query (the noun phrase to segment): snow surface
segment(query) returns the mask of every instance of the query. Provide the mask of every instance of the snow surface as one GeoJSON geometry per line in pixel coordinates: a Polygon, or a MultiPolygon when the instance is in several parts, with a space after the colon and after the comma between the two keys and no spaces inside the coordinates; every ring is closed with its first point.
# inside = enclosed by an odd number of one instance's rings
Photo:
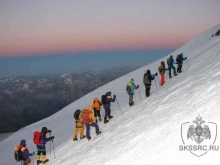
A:
{"type": "MultiPolygon", "coordinates": [[[[50,117],[28,126],[18,131],[0,143],[0,165],[20,165],[14,161],[13,152],[14,145],[19,144],[20,140],[24,138],[27,140],[27,145],[30,151],[36,151],[36,148],[32,141],[34,131],[40,131],[44,125],[53,131],[52,133],[55,137],[55,146],[56,158],[54,158],[53,152],[49,154],[49,142],[47,145],[47,157],[51,160],[46,164],[51,165],[104,165],[102,164],[111,165],[132,164],[149,165],[197,165],[218,164],[220,160],[219,152],[209,152],[205,155],[201,157],[197,157],[189,152],[179,151],[179,145],[182,145],[181,134],[181,124],[185,122],[194,120],[200,114],[203,118],[216,123],[220,126],[220,36],[209,39],[220,27],[220,23],[218,25],[192,39],[173,52],[174,58],[177,54],[182,52],[187,56],[190,67],[184,61],[183,72],[177,76],[167,80],[165,85],[157,89],[154,82],[152,82],[151,95],[148,99],[144,95],[144,87],[142,81],[143,74],[146,69],[150,69],[155,73],[162,59],[165,61],[168,56],[153,63],[130,73],[115,80],[84,96],[50,117]],[[91,128],[91,135],[92,139],[88,142],[86,139],[76,142],[72,142],[72,137],[75,126],[74,125],[73,113],[76,109],[86,107],[91,104],[95,96],[100,96],[108,91],[112,91],[112,93],[117,95],[117,99],[123,112],[121,115],[117,102],[112,103],[112,113],[114,117],[108,124],[99,123],[102,133],[96,137],[94,128],[91,128]],[[128,96],[125,90],[126,84],[133,77],[135,82],[140,85],[140,89],[136,91],[134,99],[135,105],[131,107],[128,106],[128,96]],[[140,101],[139,90],[141,95],[140,101]]],[[[215,144],[220,144],[219,136],[215,144]]]]}

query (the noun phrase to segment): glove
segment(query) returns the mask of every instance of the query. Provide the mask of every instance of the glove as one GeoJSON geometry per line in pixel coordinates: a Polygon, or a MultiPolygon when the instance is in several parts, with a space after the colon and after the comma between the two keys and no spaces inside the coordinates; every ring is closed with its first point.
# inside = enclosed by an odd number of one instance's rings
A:
{"type": "Polygon", "coordinates": [[[116,95],[114,95],[114,98],[116,98],[116,95]]]}
{"type": "Polygon", "coordinates": [[[188,57],[185,57],[185,61],[187,58],[188,57]]]}
{"type": "Polygon", "coordinates": [[[51,130],[46,131],[49,133],[50,133],[53,131],[51,130]]]}
{"type": "Polygon", "coordinates": [[[155,75],[156,76],[159,74],[156,72],[155,75]]]}
{"type": "Polygon", "coordinates": [[[56,137],[52,136],[51,135],[50,140],[52,140],[56,137]]]}
{"type": "Polygon", "coordinates": [[[35,155],[35,152],[33,152],[32,155],[35,155]]]}

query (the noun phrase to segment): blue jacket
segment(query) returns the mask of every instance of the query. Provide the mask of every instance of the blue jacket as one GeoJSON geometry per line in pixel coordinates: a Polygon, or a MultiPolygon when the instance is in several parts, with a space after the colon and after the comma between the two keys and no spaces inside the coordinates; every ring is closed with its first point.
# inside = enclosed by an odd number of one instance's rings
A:
{"type": "Polygon", "coordinates": [[[173,67],[173,64],[176,64],[174,60],[172,54],[169,58],[170,60],[170,64],[168,64],[168,67],[173,67]]]}
{"type": "Polygon", "coordinates": [[[128,93],[129,95],[133,95],[134,94],[134,90],[136,90],[137,89],[135,83],[134,85],[134,81],[132,80],[129,82],[132,84],[130,92],[129,90],[128,93]]]}
{"type": "Polygon", "coordinates": [[[30,154],[29,151],[26,147],[26,140],[22,139],[24,140],[21,140],[20,145],[22,147],[21,152],[22,150],[22,156],[23,160],[26,160],[30,157],[28,156],[32,156],[31,152],[30,154]]]}
{"type": "Polygon", "coordinates": [[[106,102],[108,103],[104,104],[103,105],[104,109],[109,110],[110,110],[111,104],[111,102],[115,102],[116,97],[112,98],[111,96],[106,96],[106,102]]]}

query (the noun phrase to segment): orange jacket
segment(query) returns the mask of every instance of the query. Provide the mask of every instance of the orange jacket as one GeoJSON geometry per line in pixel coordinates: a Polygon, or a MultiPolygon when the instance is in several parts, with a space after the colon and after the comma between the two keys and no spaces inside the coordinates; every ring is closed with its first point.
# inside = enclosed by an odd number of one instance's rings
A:
{"type": "Polygon", "coordinates": [[[94,99],[93,105],[92,103],[92,108],[97,110],[101,110],[100,109],[102,105],[101,100],[100,102],[96,96],[94,99]]]}

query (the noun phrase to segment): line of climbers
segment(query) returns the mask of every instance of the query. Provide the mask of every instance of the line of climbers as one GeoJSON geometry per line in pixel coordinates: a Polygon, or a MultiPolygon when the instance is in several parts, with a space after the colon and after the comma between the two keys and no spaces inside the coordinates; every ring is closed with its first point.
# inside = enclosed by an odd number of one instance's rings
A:
{"type": "MultiPolygon", "coordinates": [[[[182,53],[178,55],[177,55],[176,59],[176,63],[174,60],[172,54],[167,60],[167,62],[168,68],[166,68],[165,63],[166,62],[162,61],[160,66],[158,68],[159,73],[161,76],[160,82],[160,86],[164,85],[165,81],[165,73],[168,69],[169,72],[169,78],[172,78],[171,73],[172,68],[174,72],[174,76],[177,76],[177,73],[181,73],[182,71],[182,69],[183,61],[187,59],[187,57],[183,57],[183,53],[182,53]],[[177,64],[177,72],[176,74],[176,69],[174,65],[175,64],[177,64]]],[[[143,78],[143,82],[145,86],[145,93],[146,97],[149,97],[150,95],[151,82],[156,78],[154,77],[158,75],[157,72],[155,74],[151,74],[151,71],[148,69],[144,75],[143,78]]],[[[135,90],[139,88],[139,85],[135,85],[134,80],[135,79],[131,79],[131,80],[127,85],[126,89],[129,96],[129,104],[131,107],[134,103],[133,99],[134,91],[135,90]]]]}
{"type": "MultiPolygon", "coordinates": [[[[80,139],[86,138],[89,140],[91,139],[90,132],[90,126],[95,127],[96,133],[98,136],[101,132],[99,129],[97,117],[99,118],[99,121],[102,121],[101,115],[100,113],[102,104],[105,110],[105,114],[103,114],[104,118],[104,124],[105,124],[114,116],[111,116],[111,112],[110,105],[111,107],[111,102],[115,102],[117,96],[111,97],[111,92],[107,92],[106,94],[101,97],[101,101],[96,97],[95,97],[92,105],[89,105],[87,109],[86,108],[82,109],[82,112],[80,109],[76,110],[74,114],[75,122],[76,127],[73,136],[73,141],[77,141],[78,140],[77,136],[79,131],[80,131],[80,139]],[[86,136],[84,134],[84,124],[86,127],[86,136]]],[[[178,55],[176,59],[176,63],[175,63],[172,55],[167,59],[168,69],[165,66],[165,64],[163,60],[158,68],[159,74],[160,72],[161,78],[160,85],[162,86],[165,82],[165,74],[166,70],[169,70],[169,78],[172,78],[171,73],[171,69],[175,70],[174,71],[174,76],[176,76],[176,69],[173,64],[178,64],[177,72],[181,74],[182,70],[183,61],[188,59],[183,57],[183,53],[182,53],[178,55]]],[[[155,74],[151,74],[151,70],[146,70],[148,71],[144,74],[143,81],[143,82],[145,86],[145,91],[146,97],[149,97],[150,95],[151,81],[158,75],[157,72],[155,74]]],[[[129,104],[131,107],[134,103],[133,99],[134,91],[140,87],[134,83],[134,79],[131,79],[129,83],[127,84],[126,89],[127,92],[129,96],[129,104]]]]}
{"type": "MultiPolygon", "coordinates": [[[[54,136],[51,136],[51,132],[53,131],[46,129],[48,128],[44,127],[41,130],[41,132],[36,131],[34,132],[34,136],[33,140],[34,144],[36,144],[37,149],[37,153],[36,158],[37,162],[36,164],[38,165],[47,163],[50,160],[46,158],[46,148],[45,146],[48,141],[52,141],[53,143],[54,136]],[[48,137],[47,139],[46,134],[49,133],[50,137],[48,137]],[[40,158],[41,156],[42,154],[42,159],[40,158]]],[[[14,148],[14,156],[16,161],[22,161],[20,162],[24,164],[22,165],[31,165],[31,160],[29,157],[29,156],[33,156],[35,153],[36,152],[30,153],[26,146],[26,141],[27,140],[23,139],[20,141],[20,145],[16,145],[14,148]]]]}
{"type": "MultiPolygon", "coordinates": [[[[90,132],[90,126],[95,127],[96,135],[99,135],[101,132],[98,125],[98,118],[101,123],[102,120],[100,111],[102,111],[104,118],[104,124],[108,123],[113,117],[111,114],[111,102],[115,102],[116,99],[116,95],[113,96],[113,98],[111,97],[112,93],[108,92],[101,97],[101,101],[96,97],[95,97],[92,105],[89,105],[87,109],[85,108],[81,110],[76,110],[74,114],[75,122],[76,127],[73,136],[73,141],[78,141],[77,135],[80,130],[80,140],[86,137],[89,141],[91,139],[90,132]],[[84,124],[86,127],[86,135],[84,135],[84,124]],[[105,111],[105,115],[100,107],[103,106],[105,111]]],[[[46,158],[46,148],[45,146],[48,141],[53,142],[54,136],[51,136],[51,132],[53,132],[45,127],[44,126],[40,132],[34,132],[34,137],[33,141],[37,148],[37,156],[36,154],[37,165],[46,163],[50,160],[46,158]],[[47,133],[49,133],[50,137],[48,139],[46,136],[47,133]],[[42,161],[40,158],[42,154],[42,161]]],[[[161,87],[165,82],[165,72],[169,69],[169,78],[172,78],[171,73],[172,68],[174,72],[174,76],[176,76],[176,67],[175,69],[174,64],[178,65],[177,69],[177,73],[181,73],[182,69],[183,61],[187,59],[187,57],[183,58],[183,52],[177,56],[175,63],[172,54],[167,60],[168,69],[165,66],[164,60],[158,68],[158,70],[161,76],[160,83],[161,87]]],[[[31,160],[28,156],[32,156],[36,153],[30,153],[26,146],[26,140],[22,139],[20,145],[16,145],[14,149],[15,150],[14,155],[16,161],[22,161],[24,165],[31,165],[31,160]]],[[[151,74],[151,71],[148,69],[143,77],[143,82],[145,86],[145,91],[146,97],[150,96],[151,81],[155,79],[155,76],[158,76],[157,71],[155,74],[151,74]]],[[[139,85],[135,85],[134,80],[135,79],[131,79],[127,85],[126,90],[129,96],[129,104],[131,107],[134,103],[133,99],[134,91],[139,88],[139,85]]],[[[51,147],[50,150],[51,152],[51,147]]]]}
{"type": "Polygon", "coordinates": [[[96,97],[95,97],[92,105],[89,105],[87,109],[85,108],[81,110],[80,109],[76,110],[74,114],[75,121],[75,125],[76,127],[73,136],[73,141],[77,141],[78,140],[77,136],[79,131],[80,131],[80,139],[82,139],[86,137],[89,140],[91,139],[90,132],[90,126],[95,127],[96,133],[98,136],[101,132],[99,129],[97,117],[99,118],[99,121],[102,121],[101,115],[100,113],[102,104],[105,110],[105,114],[103,114],[104,118],[104,123],[105,125],[108,121],[114,117],[111,114],[111,102],[115,102],[116,98],[116,95],[114,95],[112,99],[111,94],[111,92],[108,92],[104,95],[102,95],[101,100],[101,101],[96,97]],[[86,127],[86,136],[84,134],[84,124],[86,127]]]}
{"type": "Polygon", "coordinates": [[[184,59],[183,54],[182,52],[181,54],[177,55],[176,59],[176,63],[174,60],[172,55],[170,55],[170,56],[167,60],[167,62],[168,68],[165,67],[165,65],[164,61],[162,61],[160,67],[159,65],[158,70],[161,76],[160,85],[162,86],[165,82],[165,73],[167,69],[169,72],[169,78],[172,78],[171,73],[171,71],[173,68],[174,76],[177,76],[177,74],[178,73],[181,73],[182,71],[182,69],[183,61],[187,59],[187,57],[185,57],[184,59]],[[174,64],[175,64],[179,65],[177,67],[177,72],[176,74],[176,67],[175,69],[174,64]]]}

